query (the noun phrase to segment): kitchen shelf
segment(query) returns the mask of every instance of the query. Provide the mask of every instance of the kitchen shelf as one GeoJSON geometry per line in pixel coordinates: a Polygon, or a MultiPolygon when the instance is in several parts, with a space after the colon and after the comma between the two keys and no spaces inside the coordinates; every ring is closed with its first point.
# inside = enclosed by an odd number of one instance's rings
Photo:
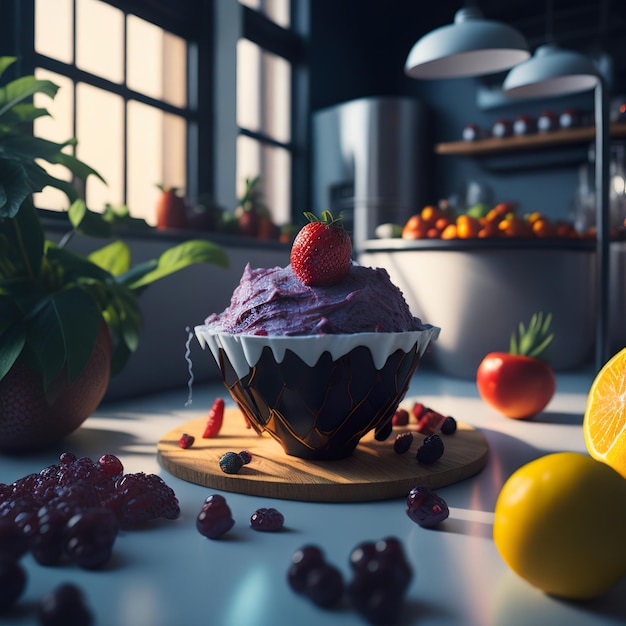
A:
{"type": "MultiPolygon", "coordinates": [[[[581,127],[583,128],[563,129],[550,132],[521,136],[516,136],[501,138],[491,138],[475,141],[461,141],[440,143],[435,146],[435,153],[442,155],[453,155],[469,157],[486,157],[506,153],[517,153],[521,151],[528,151],[549,148],[561,148],[566,146],[586,144],[594,140],[595,134],[595,127],[581,127]]],[[[611,124],[610,134],[611,138],[626,138],[626,123],[611,124]]]]}

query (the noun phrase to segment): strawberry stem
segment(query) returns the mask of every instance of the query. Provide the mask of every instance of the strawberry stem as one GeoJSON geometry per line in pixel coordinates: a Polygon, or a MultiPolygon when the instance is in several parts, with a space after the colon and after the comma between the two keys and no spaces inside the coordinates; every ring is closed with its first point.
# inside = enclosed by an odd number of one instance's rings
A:
{"type": "Polygon", "coordinates": [[[311,212],[304,212],[304,215],[310,223],[320,222],[330,227],[339,228],[344,228],[341,222],[343,218],[343,213],[341,213],[336,217],[333,216],[331,211],[327,210],[324,210],[320,217],[311,212]]]}

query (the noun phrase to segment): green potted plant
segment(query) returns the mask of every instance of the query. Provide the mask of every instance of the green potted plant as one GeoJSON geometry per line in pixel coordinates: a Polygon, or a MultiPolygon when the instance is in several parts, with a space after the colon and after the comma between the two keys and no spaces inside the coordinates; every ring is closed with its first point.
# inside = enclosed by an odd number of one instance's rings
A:
{"type": "MultiPolygon", "coordinates": [[[[32,132],[32,120],[49,112],[32,104],[31,97],[38,92],[54,98],[59,87],[48,81],[23,76],[0,86],[0,451],[21,452],[49,446],[79,427],[101,402],[112,376],[120,372],[137,345],[141,323],[139,295],[152,282],[195,263],[209,263],[227,267],[227,257],[222,248],[207,240],[190,240],[168,249],[157,259],[132,266],[130,250],[126,242],[115,240],[86,256],[76,254],[64,247],[67,237],[57,244],[47,240],[38,214],[32,202],[32,194],[50,185],[62,190],[68,197],[68,216],[74,233],[108,237],[115,234],[119,224],[142,222],[129,217],[127,210],[109,207],[101,214],[89,210],[70,182],[52,177],[39,165],[39,161],[62,165],[83,182],[99,174],[64,150],[73,140],[59,144],[35,137],[32,132]]],[[[0,60],[0,78],[16,58],[3,56],[0,60]]]]}

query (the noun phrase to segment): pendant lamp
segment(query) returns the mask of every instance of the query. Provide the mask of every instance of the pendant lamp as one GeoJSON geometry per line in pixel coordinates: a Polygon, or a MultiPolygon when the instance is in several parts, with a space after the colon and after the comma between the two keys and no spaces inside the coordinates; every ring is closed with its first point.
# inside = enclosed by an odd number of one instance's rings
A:
{"type": "Polygon", "coordinates": [[[578,93],[594,88],[595,154],[596,227],[596,366],[600,368],[609,358],[608,320],[609,316],[609,167],[610,153],[609,106],[605,82],[597,67],[589,57],[576,52],[564,50],[553,44],[546,44],[538,48],[532,58],[513,68],[506,77],[502,87],[505,94],[515,98],[527,98],[550,97],[578,93]]]}
{"type": "Polygon", "coordinates": [[[513,28],[503,23],[484,19],[480,10],[475,7],[466,7],[457,11],[453,24],[441,27],[427,34],[417,41],[409,53],[405,65],[405,73],[410,77],[418,79],[455,78],[483,75],[507,70],[531,57],[524,36],[513,28]]]}

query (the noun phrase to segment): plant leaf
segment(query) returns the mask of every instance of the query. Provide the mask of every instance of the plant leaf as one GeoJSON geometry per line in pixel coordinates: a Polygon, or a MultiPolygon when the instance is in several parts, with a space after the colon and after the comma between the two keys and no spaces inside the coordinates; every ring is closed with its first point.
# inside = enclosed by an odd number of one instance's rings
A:
{"type": "Polygon", "coordinates": [[[2,380],[11,368],[23,349],[26,338],[22,322],[23,317],[21,312],[9,296],[4,296],[0,295],[0,380],[2,380]]]}
{"type": "Polygon", "coordinates": [[[14,159],[0,158],[0,189],[2,192],[2,197],[0,201],[0,218],[12,218],[17,214],[22,203],[33,192],[26,169],[23,164],[14,159]]]}
{"type": "Polygon", "coordinates": [[[124,241],[115,241],[93,252],[88,255],[89,260],[108,272],[113,275],[117,276],[129,270],[131,263],[131,252],[129,247],[124,241]]]}
{"type": "Polygon", "coordinates": [[[228,258],[223,248],[214,243],[207,240],[189,240],[165,251],[160,256],[154,269],[141,277],[130,282],[123,275],[118,278],[132,289],[138,289],[193,264],[200,263],[208,263],[217,265],[224,268],[228,267],[228,258]]]}
{"type": "Polygon", "coordinates": [[[8,110],[37,93],[42,93],[52,98],[55,97],[59,87],[50,81],[37,79],[33,76],[22,76],[8,83],[0,89],[0,117],[8,110]]]}
{"type": "Polygon", "coordinates": [[[0,59],[0,76],[2,76],[7,69],[17,61],[17,57],[13,56],[2,56],[0,59]]]}
{"type": "Polygon", "coordinates": [[[104,219],[102,215],[88,209],[83,199],[76,199],[70,206],[68,210],[68,218],[73,227],[76,232],[89,236],[104,238],[110,237],[112,233],[112,228],[110,223],[104,219]]]}
{"type": "Polygon", "coordinates": [[[5,235],[8,241],[13,242],[13,245],[9,251],[13,264],[18,266],[31,279],[38,278],[41,266],[44,248],[44,233],[33,206],[30,200],[23,203],[22,208],[11,220],[0,220],[0,234],[5,235]]]}

